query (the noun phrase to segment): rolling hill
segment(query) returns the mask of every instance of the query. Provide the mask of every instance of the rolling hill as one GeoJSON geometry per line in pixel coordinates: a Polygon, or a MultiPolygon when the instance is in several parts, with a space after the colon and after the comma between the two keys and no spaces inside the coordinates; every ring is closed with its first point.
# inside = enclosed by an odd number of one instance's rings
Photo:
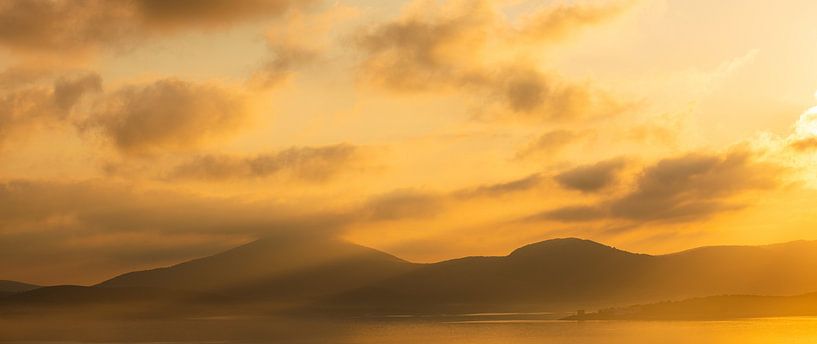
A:
{"type": "MultiPolygon", "coordinates": [[[[163,268],[126,273],[82,291],[86,303],[97,293],[110,299],[111,289],[144,290],[206,294],[225,298],[218,305],[237,304],[269,310],[296,309],[347,314],[420,314],[443,313],[567,311],[598,308],[717,295],[799,295],[817,290],[817,242],[802,241],[766,246],[728,246],[706,247],[665,255],[651,255],[632,253],[587,240],[571,238],[547,240],[522,247],[505,256],[468,257],[429,264],[414,264],[379,251],[339,240],[292,235],[283,235],[258,240],[222,253],[163,268]]],[[[16,299],[17,304],[26,304],[24,293],[7,297],[6,301],[16,299]]],[[[50,290],[56,296],[67,290],[50,290]]]]}
{"type": "Polygon", "coordinates": [[[27,291],[35,289],[40,288],[40,286],[31,284],[13,281],[5,280],[0,280],[0,292],[14,293],[27,291]]]}
{"type": "Polygon", "coordinates": [[[36,285],[31,284],[13,281],[7,280],[0,280],[0,298],[6,297],[14,294],[31,290],[41,287],[36,285]]]}
{"type": "Polygon", "coordinates": [[[203,292],[226,295],[239,300],[276,304],[281,306],[300,305],[327,296],[373,284],[381,280],[408,272],[418,266],[382,252],[339,240],[292,235],[282,235],[259,240],[222,253],[169,267],[128,273],[101,283],[97,287],[144,287],[203,292]]]}
{"type": "Polygon", "coordinates": [[[550,240],[522,247],[503,257],[470,257],[432,264],[379,283],[333,297],[327,304],[339,309],[345,308],[354,312],[368,312],[373,310],[390,313],[471,312],[567,310],[598,307],[726,294],[792,295],[817,291],[817,242],[796,242],[776,245],[752,247],[729,246],[700,248],[673,254],[655,256],[631,253],[586,240],[568,238],[550,240]]]}

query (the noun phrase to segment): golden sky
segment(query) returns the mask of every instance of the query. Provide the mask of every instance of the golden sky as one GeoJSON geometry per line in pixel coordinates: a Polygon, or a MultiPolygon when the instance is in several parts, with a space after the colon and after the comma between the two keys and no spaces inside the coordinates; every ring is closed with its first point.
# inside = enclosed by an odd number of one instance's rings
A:
{"type": "Polygon", "coordinates": [[[817,238],[817,34],[815,1],[669,0],[549,1],[516,0],[302,1],[291,0],[123,1],[8,0],[0,3],[0,278],[40,283],[93,283],[128,270],[151,268],[209,254],[279,231],[310,231],[345,238],[413,261],[427,262],[462,256],[505,254],[523,244],[556,237],[583,237],[637,252],[662,253],[711,244],[757,244],[817,238]]]}

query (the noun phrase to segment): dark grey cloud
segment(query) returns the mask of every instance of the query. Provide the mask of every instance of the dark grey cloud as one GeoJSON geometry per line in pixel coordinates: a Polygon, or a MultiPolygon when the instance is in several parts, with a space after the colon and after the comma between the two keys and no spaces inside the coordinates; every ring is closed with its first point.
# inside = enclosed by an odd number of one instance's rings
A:
{"type": "Polygon", "coordinates": [[[783,171],[775,166],[757,161],[753,153],[745,150],[738,149],[719,155],[715,154],[695,153],[673,158],[664,159],[643,169],[637,176],[632,189],[622,195],[601,201],[593,205],[581,206],[571,206],[549,210],[528,218],[532,220],[552,220],[569,222],[608,219],[624,220],[637,223],[656,222],[684,222],[701,220],[722,212],[739,209],[747,206],[746,202],[734,198],[746,192],[769,189],[775,187],[783,171]]]}
{"type": "Polygon", "coordinates": [[[262,154],[246,157],[223,155],[208,155],[200,156],[175,168],[171,174],[172,178],[210,180],[220,180],[242,178],[261,178],[285,173],[293,178],[314,181],[322,181],[334,177],[352,167],[358,159],[360,154],[357,147],[349,144],[338,144],[329,146],[307,147],[292,147],[278,152],[262,154]]]}
{"type": "Polygon", "coordinates": [[[617,158],[586,165],[576,167],[558,174],[554,177],[555,181],[564,188],[586,192],[596,192],[604,189],[610,186],[616,182],[619,171],[626,166],[626,160],[622,158],[617,158]]]}
{"type": "Polygon", "coordinates": [[[243,125],[249,116],[245,98],[242,94],[219,86],[208,84],[200,84],[174,79],[162,79],[146,85],[127,86],[108,94],[99,103],[90,119],[81,125],[86,129],[97,130],[122,153],[139,155],[148,154],[165,149],[182,149],[196,146],[210,139],[222,137],[243,125]]]}

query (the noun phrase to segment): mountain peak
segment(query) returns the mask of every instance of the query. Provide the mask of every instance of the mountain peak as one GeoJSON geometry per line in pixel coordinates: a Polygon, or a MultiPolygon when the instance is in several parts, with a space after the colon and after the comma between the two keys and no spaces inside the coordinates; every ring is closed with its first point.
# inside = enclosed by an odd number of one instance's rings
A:
{"type": "Polygon", "coordinates": [[[296,233],[292,234],[287,233],[265,237],[221,253],[162,268],[124,274],[97,285],[103,287],[147,287],[235,295],[249,299],[254,298],[274,299],[283,302],[293,302],[354,288],[400,274],[412,269],[414,265],[389,254],[332,237],[323,237],[296,233]]]}
{"type": "Polygon", "coordinates": [[[612,253],[613,252],[630,253],[625,251],[619,250],[613,247],[604,245],[594,241],[572,237],[560,238],[546,240],[526,245],[515,250],[509,254],[509,257],[513,257],[533,255],[560,255],[569,256],[579,254],[597,253],[606,252],[612,253]]]}

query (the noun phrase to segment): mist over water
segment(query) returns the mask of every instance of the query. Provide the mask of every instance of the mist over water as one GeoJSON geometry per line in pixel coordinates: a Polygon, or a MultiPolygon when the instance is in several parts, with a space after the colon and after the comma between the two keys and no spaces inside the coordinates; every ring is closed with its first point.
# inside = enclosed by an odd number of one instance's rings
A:
{"type": "Polygon", "coordinates": [[[240,319],[196,319],[165,321],[145,320],[123,321],[73,321],[69,319],[48,321],[18,320],[0,320],[0,342],[7,343],[272,343],[341,343],[404,344],[425,343],[434,344],[565,343],[712,343],[812,343],[817,341],[817,318],[774,318],[716,321],[591,321],[581,322],[550,320],[455,321],[406,319],[341,321],[299,320],[272,318],[240,319]]]}

